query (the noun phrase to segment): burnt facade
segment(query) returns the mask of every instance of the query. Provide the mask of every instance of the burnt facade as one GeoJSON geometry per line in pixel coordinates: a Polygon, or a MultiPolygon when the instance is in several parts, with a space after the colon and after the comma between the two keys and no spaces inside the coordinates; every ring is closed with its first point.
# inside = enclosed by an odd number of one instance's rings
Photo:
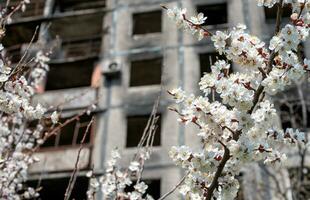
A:
{"type": "MultiPolygon", "coordinates": [[[[176,114],[167,110],[167,106],[173,103],[165,91],[172,88],[179,86],[192,93],[199,95],[198,82],[203,73],[210,71],[211,64],[218,57],[210,40],[196,41],[192,36],[177,29],[166,16],[160,5],[186,7],[190,13],[203,12],[209,17],[205,25],[211,31],[227,29],[239,23],[247,24],[250,32],[267,41],[273,35],[274,16],[273,11],[256,6],[256,1],[250,0],[44,0],[32,0],[26,11],[14,17],[12,23],[7,26],[7,39],[3,42],[13,62],[17,62],[22,56],[30,41],[35,41],[30,49],[43,49],[51,52],[50,71],[35,100],[62,110],[63,121],[79,113],[92,103],[99,103],[93,115],[95,119],[81,155],[79,167],[80,186],[88,187],[83,178],[88,170],[93,168],[98,175],[104,172],[104,164],[109,157],[111,148],[119,147],[123,155],[122,165],[127,166],[135,152],[135,147],[154,103],[158,96],[162,95],[158,112],[160,127],[157,132],[153,153],[145,168],[144,177],[150,184],[156,198],[174,187],[183,175],[182,171],[174,165],[168,156],[168,152],[171,146],[184,144],[194,146],[199,144],[198,138],[193,136],[197,130],[193,127],[184,127],[178,123],[176,114]],[[37,35],[33,36],[37,29],[37,35]]],[[[42,160],[30,169],[30,184],[36,184],[36,180],[42,179],[44,184],[51,188],[53,183],[61,187],[60,180],[67,181],[74,167],[81,136],[91,117],[84,116],[77,122],[70,124],[56,137],[50,139],[36,155],[42,160]]],[[[241,180],[243,190],[239,199],[271,199],[274,195],[272,191],[264,191],[264,197],[252,195],[261,181],[268,182],[264,173],[257,165],[246,167],[241,180]]],[[[309,57],[310,53],[309,42],[304,47],[304,53],[309,57]]],[[[180,199],[176,191],[169,199],[180,199]]],[[[233,65],[233,71],[240,71],[239,66],[233,65]]],[[[290,160],[289,167],[294,168],[294,160],[290,160]]],[[[289,172],[284,182],[289,184],[289,172]]],[[[98,193],[97,199],[103,199],[102,194],[98,193]]],[[[74,192],[83,192],[85,188],[74,192]]],[[[48,195],[47,191],[42,195],[48,195]]]]}

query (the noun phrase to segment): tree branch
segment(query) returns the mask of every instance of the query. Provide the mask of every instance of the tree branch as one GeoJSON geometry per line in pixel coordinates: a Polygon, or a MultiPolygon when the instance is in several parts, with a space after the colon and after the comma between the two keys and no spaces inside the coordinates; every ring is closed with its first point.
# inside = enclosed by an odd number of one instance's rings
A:
{"type": "Polygon", "coordinates": [[[185,180],[186,178],[189,174],[189,171],[188,173],[183,176],[183,177],[175,187],[171,190],[158,199],[159,200],[163,200],[173,193],[185,180]]]}
{"type": "MultiPolygon", "coordinates": [[[[217,187],[218,185],[218,181],[227,162],[230,158],[230,152],[228,148],[224,146],[225,151],[224,152],[223,158],[218,167],[212,182],[208,189],[206,200],[211,200],[214,191],[217,187]]],[[[277,16],[275,28],[275,35],[277,35],[280,29],[281,21],[283,10],[283,0],[281,0],[278,4],[277,16]]],[[[251,114],[254,110],[254,109],[259,102],[260,96],[263,92],[265,87],[260,84],[254,95],[253,101],[253,105],[249,111],[248,113],[251,114]]],[[[275,51],[272,51],[271,55],[270,55],[266,74],[268,75],[272,69],[273,63],[273,61],[276,55],[275,51]]],[[[239,131],[233,137],[233,139],[237,141],[242,133],[243,132],[239,131]]]]}
{"type": "Polygon", "coordinates": [[[64,200],[68,200],[70,197],[72,191],[75,184],[76,178],[76,174],[79,170],[79,166],[78,166],[80,158],[80,156],[84,146],[84,142],[91,126],[94,120],[94,118],[93,116],[90,122],[89,122],[85,131],[82,139],[80,145],[78,152],[77,158],[75,163],[75,167],[70,178],[69,183],[67,187],[66,191],[64,195],[64,200]]]}

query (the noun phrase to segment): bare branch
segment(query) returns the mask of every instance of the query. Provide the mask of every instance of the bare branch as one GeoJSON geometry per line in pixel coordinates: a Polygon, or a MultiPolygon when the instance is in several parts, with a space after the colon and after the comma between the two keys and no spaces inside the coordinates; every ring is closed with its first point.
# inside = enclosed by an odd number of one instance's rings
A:
{"type": "Polygon", "coordinates": [[[82,139],[80,145],[78,152],[77,158],[75,163],[75,167],[71,175],[68,186],[67,185],[66,193],[64,195],[64,200],[68,200],[69,199],[74,186],[77,175],[77,173],[79,170],[78,163],[79,165],[80,156],[82,149],[83,151],[84,145],[82,144],[84,144],[86,137],[94,120],[94,118],[93,116],[90,122],[89,122],[85,131],[82,139]]]}
{"type": "Polygon", "coordinates": [[[190,172],[186,173],[183,177],[174,188],[171,189],[173,190],[171,190],[158,199],[159,200],[163,200],[173,193],[180,185],[181,187],[181,184],[185,181],[186,177],[190,174],[188,173],[190,172]]]}

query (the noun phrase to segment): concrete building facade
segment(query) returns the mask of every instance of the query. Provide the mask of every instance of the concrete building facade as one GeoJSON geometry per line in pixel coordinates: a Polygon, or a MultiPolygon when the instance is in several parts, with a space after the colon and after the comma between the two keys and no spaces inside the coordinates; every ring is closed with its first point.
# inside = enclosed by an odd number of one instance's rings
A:
{"type": "MultiPolygon", "coordinates": [[[[37,27],[38,33],[31,48],[35,50],[41,48],[51,52],[50,71],[47,78],[35,100],[62,111],[63,120],[80,113],[95,102],[98,106],[92,114],[96,118],[81,155],[79,177],[72,196],[81,200],[88,184],[85,174],[91,168],[99,175],[104,172],[104,164],[110,156],[110,151],[117,146],[123,154],[122,165],[126,167],[135,153],[135,148],[147,119],[158,96],[161,95],[159,110],[160,118],[160,127],[156,136],[152,155],[145,168],[144,178],[151,186],[151,192],[156,199],[174,187],[183,175],[183,171],[174,165],[168,156],[168,152],[171,146],[184,144],[194,146],[200,144],[195,135],[196,127],[185,127],[177,122],[177,115],[166,108],[173,103],[165,91],[179,86],[192,93],[199,95],[198,82],[203,72],[208,72],[211,63],[218,56],[210,40],[196,41],[191,35],[179,30],[166,16],[159,4],[164,4],[168,7],[186,7],[189,13],[203,12],[209,17],[206,26],[211,31],[228,29],[239,23],[246,24],[250,32],[267,41],[273,33],[274,16],[272,11],[256,6],[255,0],[56,0],[32,0],[26,11],[20,16],[16,16],[8,27],[8,38],[3,42],[14,61],[22,56],[37,27]]],[[[85,116],[65,129],[58,136],[50,139],[36,155],[42,160],[30,169],[30,183],[35,184],[40,183],[48,189],[42,191],[42,199],[58,199],[61,192],[66,186],[74,166],[82,133],[91,117],[85,116]]],[[[272,199],[273,195],[271,191],[264,190],[264,195],[253,195],[258,191],[257,186],[261,181],[268,182],[266,176],[257,165],[246,167],[242,183],[245,183],[240,199],[272,199]]],[[[310,55],[309,43],[303,44],[306,57],[310,55]]],[[[177,192],[166,199],[181,199],[177,192]]],[[[240,67],[233,65],[233,71],[239,71],[240,67]]],[[[100,192],[96,198],[102,199],[100,192]]]]}

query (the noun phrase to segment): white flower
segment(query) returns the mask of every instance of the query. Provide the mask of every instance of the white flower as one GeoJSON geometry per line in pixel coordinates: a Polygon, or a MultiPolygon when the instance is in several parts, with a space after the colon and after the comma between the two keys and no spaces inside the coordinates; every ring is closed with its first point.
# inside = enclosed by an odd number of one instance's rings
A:
{"type": "Polygon", "coordinates": [[[90,180],[90,186],[93,188],[98,188],[100,185],[98,181],[96,180],[98,179],[92,178],[90,180]]]}
{"type": "Polygon", "coordinates": [[[304,64],[307,70],[310,70],[310,59],[306,59],[305,57],[304,62],[304,64]]]}
{"type": "Polygon", "coordinates": [[[155,199],[151,196],[147,194],[145,199],[148,200],[153,200],[155,199]]]}
{"type": "Polygon", "coordinates": [[[51,116],[52,123],[54,124],[58,123],[59,118],[59,114],[55,111],[54,111],[51,116]]]}
{"type": "Polygon", "coordinates": [[[88,178],[92,177],[93,173],[93,171],[89,171],[86,173],[86,177],[88,177],[88,178]]]}
{"type": "Polygon", "coordinates": [[[257,0],[258,4],[258,6],[265,6],[270,8],[274,6],[274,4],[278,1],[274,0],[257,0]]]}
{"type": "Polygon", "coordinates": [[[205,32],[202,28],[198,33],[197,37],[199,41],[203,39],[205,36],[205,32]]]}
{"type": "Polygon", "coordinates": [[[140,163],[136,161],[132,161],[130,164],[129,169],[130,171],[135,172],[139,171],[140,169],[140,163]]]}
{"type": "Polygon", "coordinates": [[[211,37],[211,39],[214,43],[215,48],[219,51],[220,54],[222,54],[226,46],[226,41],[229,37],[230,36],[225,33],[221,31],[216,31],[216,34],[211,37]]]}
{"type": "Polygon", "coordinates": [[[196,16],[191,17],[191,22],[194,24],[199,25],[204,24],[206,19],[208,18],[203,16],[205,15],[202,13],[200,13],[196,16]]]}
{"type": "Polygon", "coordinates": [[[203,198],[197,193],[191,193],[190,198],[191,196],[191,200],[203,200],[203,198]]]}
{"type": "Polygon", "coordinates": [[[141,198],[141,194],[135,191],[131,193],[130,192],[129,198],[130,196],[130,200],[140,200],[141,198]]]}
{"type": "Polygon", "coordinates": [[[182,160],[185,161],[189,159],[191,154],[191,152],[189,148],[190,147],[185,146],[181,146],[178,150],[178,155],[177,157],[182,160]]]}
{"type": "Polygon", "coordinates": [[[273,36],[272,40],[271,38],[269,49],[271,50],[275,50],[275,52],[277,52],[283,47],[283,43],[282,39],[281,39],[277,36],[273,36]]]}
{"type": "Polygon", "coordinates": [[[111,151],[111,155],[112,159],[117,159],[121,158],[121,156],[119,152],[118,148],[116,148],[111,151]]]}
{"type": "Polygon", "coordinates": [[[186,95],[184,91],[180,88],[175,88],[177,89],[174,89],[168,92],[172,95],[173,95],[173,96],[176,101],[176,103],[180,103],[184,101],[186,97],[186,95]]]}
{"type": "Polygon", "coordinates": [[[145,193],[147,188],[148,188],[148,184],[147,186],[144,182],[141,182],[139,183],[134,186],[135,190],[136,190],[142,194],[144,194],[145,193]]]}
{"type": "Polygon", "coordinates": [[[186,184],[184,184],[180,186],[179,191],[184,197],[189,191],[190,193],[191,188],[186,184]]]}

